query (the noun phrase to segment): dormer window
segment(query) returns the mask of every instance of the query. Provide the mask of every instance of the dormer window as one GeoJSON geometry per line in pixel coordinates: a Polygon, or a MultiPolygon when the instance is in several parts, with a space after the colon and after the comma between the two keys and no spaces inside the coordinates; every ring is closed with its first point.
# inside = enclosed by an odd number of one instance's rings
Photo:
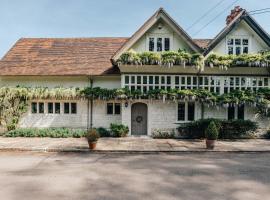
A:
{"type": "Polygon", "coordinates": [[[157,51],[155,52],[169,51],[170,49],[170,38],[168,37],[149,37],[149,51],[157,51]]]}
{"type": "Polygon", "coordinates": [[[249,39],[245,38],[228,38],[227,41],[228,54],[230,55],[234,55],[247,54],[249,53],[249,39]]]}

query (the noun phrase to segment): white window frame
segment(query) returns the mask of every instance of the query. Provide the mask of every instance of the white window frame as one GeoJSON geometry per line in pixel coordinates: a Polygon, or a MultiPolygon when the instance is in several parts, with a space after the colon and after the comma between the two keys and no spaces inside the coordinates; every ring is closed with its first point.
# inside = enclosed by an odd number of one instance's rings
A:
{"type": "Polygon", "coordinates": [[[241,47],[241,51],[240,55],[245,53],[242,52],[244,51],[244,47],[248,47],[248,53],[252,52],[250,51],[251,49],[251,40],[249,36],[242,35],[240,36],[230,36],[226,37],[226,54],[229,54],[229,47],[233,47],[233,55],[236,55],[236,47],[241,47]],[[241,45],[235,45],[235,39],[240,39],[241,41],[241,45]],[[233,45],[228,45],[228,41],[231,39],[233,39],[234,43],[233,41],[233,45]],[[243,40],[246,39],[248,40],[248,45],[243,45],[243,40]]]}
{"type": "Polygon", "coordinates": [[[147,34],[146,37],[147,37],[146,42],[146,50],[149,51],[149,44],[150,38],[154,38],[154,51],[152,52],[165,52],[165,38],[169,38],[170,39],[169,46],[170,44],[170,48],[169,51],[173,50],[173,36],[170,34],[147,34]],[[157,51],[157,38],[162,38],[162,51],[157,51]]]}
{"type": "Polygon", "coordinates": [[[106,102],[106,115],[111,116],[115,116],[113,115],[118,116],[122,114],[122,106],[120,102],[106,102]],[[112,104],[113,106],[113,113],[112,114],[108,114],[108,104],[112,104]],[[115,105],[118,104],[120,105],[120,113],[118,114],[115,113],[115,105]]]}
{"type": "Polygon", "coordinates": [[[194,122],[196,119],[196,111],[197,107],[196,106],[196,102],[194,101],[178,101],[176,104],[176,123],[183,123],[192,122],[188,120],[188,104],[190,103],[194,103],[194,122]],[[185,120],[178,120],[178,109],[179,103],[185,103],[185,120]]]}

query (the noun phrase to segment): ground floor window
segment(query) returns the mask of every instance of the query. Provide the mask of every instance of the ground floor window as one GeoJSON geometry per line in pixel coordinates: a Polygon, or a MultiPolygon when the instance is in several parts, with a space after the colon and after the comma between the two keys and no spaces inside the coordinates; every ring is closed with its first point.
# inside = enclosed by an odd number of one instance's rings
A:
{"type": "Polygon", "coordinates": [[[77,105],[78,104],[74,103],[65,102],[64,105],[64,114],[76,114],[77,112],[77,105]]]}
{"type": "Polygon", "coordinates": [[[177,114],[177,120],[180,121],[194,121],[195,117],[195,103],[193,102],[180,102],[178,103],[177,114]]]}
{"type": "Polygon", "coordinates": [[[77,103],[73,102],[66,102],[62,103],[58,102],[32,102],[31,105],[31,113],[35,114],[39,113],[40,114],[48,113],[49,114],[61,114],[62,112],[65,114],[77,114],[77,103]],[[61,106],[63,103],[63,111],[61,111],[61,106]],[[46,111],[45,108],[45,104],[46,106],[46,111]]]}
{"type": "Polygon", "coordinates": [[[232,105],[228,107],[228,114],[227,119],[230,120],[236,119],[240,119],[244,120],[245,118],[244,109],[245,111],[243,103],[242,105],[238,105],[236,106],[232,105]]]}
{"type": "Polygon", "coordinates": [[[107,103],[107,114],[110,115],[117,115],[121,114],[121,104],[119,103],[107,103]]]}

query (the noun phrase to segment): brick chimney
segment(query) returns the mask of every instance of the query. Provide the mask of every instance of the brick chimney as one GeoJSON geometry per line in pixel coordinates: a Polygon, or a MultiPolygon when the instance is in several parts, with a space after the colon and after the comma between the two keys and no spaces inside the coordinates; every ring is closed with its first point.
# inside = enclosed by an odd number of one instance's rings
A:
{"type": "Polygon", "coordinates": [[[234,6],[236,7],[232,10],[231,11],[230,15],[227,16],[226,21],[226,25],[229,25],[235,18],[236,17],[238,16],[241,11],[243,11],[243,9],[239,6],[234,6]]]}

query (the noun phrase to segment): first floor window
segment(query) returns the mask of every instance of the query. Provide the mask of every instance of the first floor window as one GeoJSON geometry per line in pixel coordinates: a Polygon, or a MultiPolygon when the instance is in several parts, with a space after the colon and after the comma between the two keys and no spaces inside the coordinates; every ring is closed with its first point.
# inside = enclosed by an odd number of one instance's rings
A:
{"type": "Polygon", "coordinates": [[[154,38],[152,37],[150,38],[149,39],[149,51],[154,51],[154,38]]]}
{"type": "Polygon", "coordinates": [[[32,102],[31,107],[31,112],[33,113],[37,113],[37,103],[36,102],[32,102]]]}
{"type": "Polygon", "coordinates": [[[121,114],[121,104],[119,103],[107,103],[107,114],[109,115],[113,115],[113,114],[117,115],[121,114]]]}
{"type": "Polygon", "coordinates": [[[42,113],[40,114],[44,113],[44,104],[45,103],[41,102],[37,105],[39,105],[39,113],[42,113]]]}
{"type": "Polygon", "coordinates": [[[60,114],[60,103],[55,103],[55,112],[56,114],[60,114]]]}
{"type": "Polygon", "coordinates": [[[170,38],[164,38],[164,49],[165,51],[169,51],[170,49],[170,38]]]}
{"type": "Polygon", "coordinates": [[[227,39],[228,53],[229,55],[236,54],[234,55],[247,54],[249,53],[249,39],[245,38],[229,38],[227,39]]]}
{"type": "Polygon", "coordinates": [[[54,103],[50,102],[48,104],[48,113],[51,114],[53,113],[53,104],[54,103]]]}
{"type": "Polygon", "coordinates": [[[77,103],[71,103],[71,114],[77,114],[77,103]]]}
{"type": "Polygon", "coordinates": [[[160,51],[162,51],[162,38],[157,38],[157,49],[158,53],[160,51]]]}
{"type": "Polygon", "coordinates": [[[70,112],[70,104],[68,103],[64,103],[64,114],[69,114],[70,112]]]}
{"type": "Polygon", "coordinates": [[[177,112],[178,111],[177,115],[178,121],[194,121],[195,117],[195,103],[193,102],[181,102],[179,103],[178,104],[178,108],[177,112]]]}

